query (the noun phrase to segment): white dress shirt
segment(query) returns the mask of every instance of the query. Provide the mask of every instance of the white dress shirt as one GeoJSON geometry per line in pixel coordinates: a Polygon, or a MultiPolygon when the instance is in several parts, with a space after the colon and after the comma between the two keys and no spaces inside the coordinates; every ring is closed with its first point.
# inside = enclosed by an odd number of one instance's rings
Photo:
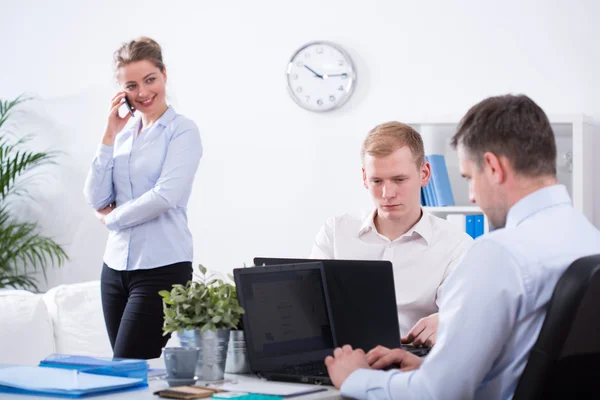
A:
{"type": "Polygon", "coordinates": [[[478,238],[444,285],[445,292],[440,305],[437,343],[418,370],[408,372],[390,371],[356,370],[342,385],[342,395],[357,399],[511,399],[543,323],[547,307],[557,281],[569,265],[578,258],[600,252],[600,232],[579,212],[572,207],[570,198],[564,186],[554,185],[537,191],[520,200],[509,211],[505,227],[478,238]]]}
{"type": "Polygon", "coordinates": [[[115,201],[117,207],[104,218],[109,234],[103,261],[111,268],[117,270],[132,270],[156,268],[175,263],[193,260],[192,236],[187,224],[187,205],[195,175],[202,153],[200,134],[194,122],[176,112],[172,107],[168,107],[161,117],[138,135],[141,124],[141,118],[135,121],[116,136],[114,146],[100,145],[91,166],[85,183],[84,194],[90,205],[98,211],[115,201]]]}
{"type": "Polygon", "coordinates": [[[424,211],[420,220],[406,233],[393,241],[378,233],[374,223],[375,210],[367,214],[358,215],[348,214],[328,219],[316,237],[310,258],[333,259],[379,260],[392,261],[401,335],[405,336],[418,320],[438,311],[438,294],[442,283],[472,243],[471,237],[452,224],[424,211]]]}

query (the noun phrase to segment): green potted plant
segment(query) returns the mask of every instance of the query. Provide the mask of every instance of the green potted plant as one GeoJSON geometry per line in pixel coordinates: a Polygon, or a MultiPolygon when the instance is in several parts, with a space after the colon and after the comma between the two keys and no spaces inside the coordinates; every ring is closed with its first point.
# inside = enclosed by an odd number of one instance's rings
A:
{"type": "MultiPolygon", "coordinates": [[[[170,291],[164,290],[159,292],[163,302],[164,318],[163,330],[165,335],[176,332],[183,347],[200,347],[200,355],[196,373],[199,378],[207,381],[223,379],[226,358],[231,329],[235,329],[239,324],[244,310],[239,304],[235,286],[231,283],[212,274],[207,274],[207,269],[199,264],[200,273],[198,281],[191,280],[185,285],[175,284],[170,291]]],[[[230,274],[228,278],[232,280],[230,274]]]]}
{"type": "Polygon", "coordinates": [[[46,278],[46,268],[51,265],[61,266],[68,258],[62,246],[49,237],[42,235],[36,222],[32,221],[24,221],[11,210],[10,200],[31,200],[26,183],[42,166],[55,163],[56,152],[37,152],[27,150],[24,145],[31,138],[27,136],[18,137],[15,133],[17,123],[13,121],[13,113],[20,104],[31,99],[20,95],[12,101],[0,100],[0,289],[7,287],[28,289],[37,291],[37,281],[31,274],[31,269],[36,270],[40,269],[46,278]]]}

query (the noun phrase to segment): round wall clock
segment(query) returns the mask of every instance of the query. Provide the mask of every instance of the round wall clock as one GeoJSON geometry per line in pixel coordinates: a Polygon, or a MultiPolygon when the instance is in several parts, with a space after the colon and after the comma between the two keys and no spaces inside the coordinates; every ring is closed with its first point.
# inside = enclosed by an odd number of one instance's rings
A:
{"type": "Polygon", "coordinates": [[[317,41],[308,43],[297,50],[292,57],[287,67],[287,84],[289,93],[296,103],[307,110],[320,112],[333,110],[343,105],[352,95],[356,82],[356,72],[350,56],[339,46],[331,42],[323,41],[317,41]]]}

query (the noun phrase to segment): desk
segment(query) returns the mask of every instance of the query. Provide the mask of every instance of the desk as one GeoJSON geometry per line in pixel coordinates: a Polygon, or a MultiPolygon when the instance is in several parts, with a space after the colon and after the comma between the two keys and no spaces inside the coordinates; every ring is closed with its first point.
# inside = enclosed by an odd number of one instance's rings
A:
{"type": "MultiPolygon", "coordinates": [[[[161,399],[153,394],[156,391],[168,388],[167,381],[160,379],[149,380],[149,386],[145,388],[120,392],[104,395],[85,397],[82,399],[101,400],[105,399],[114,400],[134,400],[161,399]]],[[[338,390],[330,386],[322,386],[328,390],[326,391],[294,397],[293,400],[341,400],[342,398],[338,390]]],[[[0,393],[1,400],[18,400],[63,398],[65,397],[55,397],[27,395],[0,393]]],[[[225,374],[225,378],[235,380],[239,382],[252,381],[261,380],[255,376],[249,375],[241,375],[225,374]]],[[[160,359],[155,360],[149,360],[149,363],[152,368],[165,368],[160,359]]],[[[201,384],[200,380],[196,383],[201,384]]],[[[0,368],[6,365],[0,365],[0,368]]]]}

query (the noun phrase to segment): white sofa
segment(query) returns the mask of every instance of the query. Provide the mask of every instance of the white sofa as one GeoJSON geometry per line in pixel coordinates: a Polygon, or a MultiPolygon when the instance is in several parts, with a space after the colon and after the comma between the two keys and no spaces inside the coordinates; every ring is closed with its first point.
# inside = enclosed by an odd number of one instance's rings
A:
{"type": "MultiPolygon", "coordinates": [[[[99,280],[75,284],[60,285],[43,294],[36,294],[22,290],[0,290],[0,364],[36,365],[48,355],[55,353],[112,357],[112,351],[104,323],[101,305],[99,280]]],[[[167,346],[178,346],[177,340],[173,336],[167,346]]]]}

